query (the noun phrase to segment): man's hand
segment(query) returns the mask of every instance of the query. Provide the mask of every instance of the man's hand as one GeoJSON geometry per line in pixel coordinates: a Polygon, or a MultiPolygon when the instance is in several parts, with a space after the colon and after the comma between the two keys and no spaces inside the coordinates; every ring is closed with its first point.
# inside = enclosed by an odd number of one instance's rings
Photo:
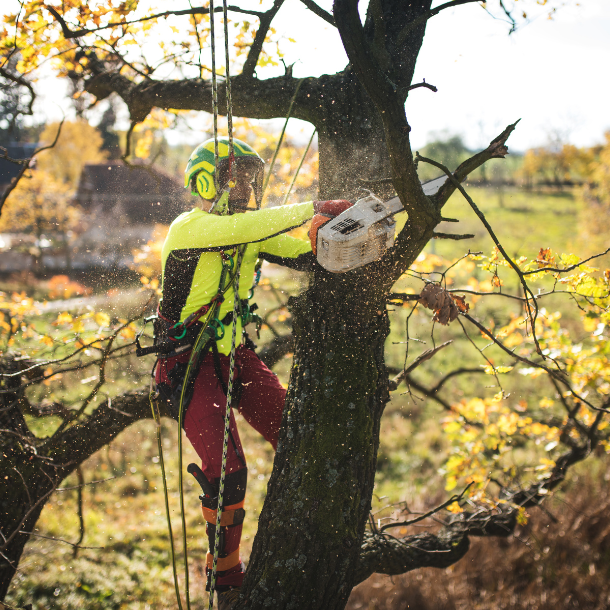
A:
{"type": "Polygon", "coordinates": [[[311,227],[309,233],[313,253],[317,255],[317,238],[318,230],[333,218],[340,214],[354,204],[346,200],[328,200],[326,201],[314,201],[314,208],[315,216],[313,217],[311,227]]]}
{"type": "Polygon", "coordinates": [[[323,214],[331,217],[331,218],[336,216],[343,212],[354,204],[346,200],[328,200],[326,201],[313,201],[315,215],[316,214],[323,214]]]}

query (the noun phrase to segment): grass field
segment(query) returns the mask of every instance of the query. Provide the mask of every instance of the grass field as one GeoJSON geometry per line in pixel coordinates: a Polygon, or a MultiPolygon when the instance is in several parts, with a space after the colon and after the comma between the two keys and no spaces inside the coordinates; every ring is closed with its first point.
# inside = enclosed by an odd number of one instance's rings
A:
{"type": "MultiPolygon", "coordinates": [[[[142,420],[121,434],[112,444],[82,465],[86,482],[96,482],[83,488],[84,542],[78,551],[64,541],[73,542],[79,538],[78,492],[74,489],[58,492],[48,502],[38,523],[37,534],[29,543],[7,601],[17,604],[33,603],[33,609],[144,609],[176,608],[154,423],[142,420]]],[[[412,510],[435,505],[447,497],[439,470],[449,450],[439,423],[443,416],[442,407],[408,394],[403,383],[393,395],[383,419],[374,509],[376,518],[389,517],[399,502],[407,502],[412,510]]],[[[578,229],[580,204],[571,194],[541,194],[473,188],[468,191],[486,215],[509,253],[535,256],[540,248],[551,248],[557,252],[574,252],[579,248],[578,229]]],[[[273,462],[272,449],[237,416],[249,468],[249,478],[242,555],[247,562],[273,462]]],[[[475,238],[467,241],[434,240],[427,249],[452,261],[470,250],[489,253],[494,245],[465,200],[454,194],[442,215],[460,219],[460,223],[443,223],[438,231],[475,234],[475,238]]],[[[192,600],[196,608],[203,607],[205,597],[203,564],[207,547],[196,483],[185,473],[186,512],[192,600]]],[[[172,420],[163,420],[162,437],[169,478],[171,507],[180,571],[183,557],[180,536],[177,482],[177,425],[172,420]]],[[[465,340],[456,340],[456,344],[437,355],[430,365],[418,370],[418,379],[428,384],[460,363],[479,363],[478,355],[465,340]]],[[[276,276],[258,289],[257,298],[262,310],[276,309],[286,295],[298,291],[301,279],[276,276]]],[[[397,369],[404,365],[406,308],[391,307],[392,332],[387,343],[387,364],[397,369]]],[[[133,361],[131,372],[115,371],[111,392],[116,393],[145,382],[146,365],[133,361]]],[[[420,341],[411,349],[409,360],[431,345],[429,317],[416,317],[409,336],[420,341]]],[[[446,387],[451,397],[494,392],[498,389],[471,378],[446,387]]],[[[386,605],[383,598],[358,590],[349,608],[400,608],[408,606],[386,605]]],[[[503,304],[479,300],[472,312],[482,320],[500,308],[507,320],[511,309],[503,304]]],[[[280,308],[269,321],[284,333],[288,327],[287,312],[280,308]]],[[[283,383],[287,384],[291,360],[288,356],[274,368],[283,383]]],[[[511,382],[506,385],[511,392],[535,394],[537,385],[521,387],[511,382]]],[[[439,342],[456,337],[453,329],[436,329],[434,339],[439,342]]],[[[184,464],[197,459],[189,445],[185,441],[184,464]]],[[[75,474],[62,484],[66,489],[78,484],[75,474]]],[[[401,289],[419,285],[410,280],[400,284],[401,289]]],[[[266,330],[261,345],[272,337],[266,330]]],[[[468,607],[453,604],[434,608],[468,607]]],[[[606,571],[610,557],[604,558],[606,571]]]]}

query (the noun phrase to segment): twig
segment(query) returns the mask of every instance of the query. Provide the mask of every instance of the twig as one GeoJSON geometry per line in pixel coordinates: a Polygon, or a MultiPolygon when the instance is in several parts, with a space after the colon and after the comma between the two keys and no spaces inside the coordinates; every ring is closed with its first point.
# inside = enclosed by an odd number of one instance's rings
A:
{"type": "Polygon", "coordinates": [[[64,539],[38,534],[34,532],[20,531],[17,533],[25,534],[36,537],[53,541],[58,542],[64,543],[79,549],[90,550],[88,549],[92,549],[98,550],[106,548],[101,546],[90,547],[80,546],[75,543],[73,543],[64,539]]]}
{"type": "Polygon", "coordinates": [[[406,91],[410,91],[417,88],[424,87],[429,89],[434,92],[438,91],[437,87],[428,83],[427,84],[424,78],[423,81],[414,85],[409,86],[406,91]]]}
{"type": "Polygon", "coordinates": [[[471,239],[476,236],[473,234],[453,234],[437,232],[432,233],[432,238],[439,239],[460,240],[471,239]]]}
{"type": "Polygon", "coordinates": [[[77,557],[79,546],[83,541],[85,534],[85,527],[83,509],[83,488],[85,484],[84,476],[81,463],[76,470],[76,472],[79,483],[77,487],[77,512],[79,520],[79,538],[73,545],[74,549],[73,553],[73,557],[77,557]]]}
{"type": "Polygon", "coordinates": [[[396,527],[405,527],[426,519],[444,509],[455,502],[459,502],[474,483],[474,482],[469,483],[459,495],[455,494],[444,503],[412,520],[387,524],[380,528],[380,532],[383,532],[384,530],[396,527]]]}
{"type": "Polygon", "coordinates": [[[528,286],[522,271],[507,253],[495,234],[491,226],[488,222],[485,216],[465,190],[462,185],[450,171],[446,166],[431,159],[423,157],[416,153],[416,160],[423,161],[437,167],[446,173],[447,177],[461,193],[470,205],[485,227],[496,246],[502,254],[504,258],[513,269],[518,276],[526,297],[525,303],[530,321],[532,336],[538,353],[542,355],[542,350],[540,347],[536,333],[535,325],[538,313],[538,306],[534,294],[528,286]],[[529,298],[527,298],[527,294],[531,295],[533,302],[533,312],[531,307],[529,298]]]}
{"type": "Polygon", "coordinates": [[[105,479],[92,481],[69,487],[63,488],[58,488],[54,491],[59,492],[70,491],[82,487],[101,483],[109,481],[117,478],[116,475],[105,479]]]}
{"type": "MultiPolygon", "coordinates": [[[[53,15],[60,25],[64,38],[69,39],[78,38],[91,33],[96,33],[102,30],[140,23],[164,17],[172,16],[193,15],[201,14],[205,15],[210,13],[209,8],[200,7],[193,9],[187,9],[175,11],[165,11],[130,21],[116,22],[112,22],[104,26],[88,29],[84,28],[76,31],[70,29],[66,22],[56,9],[49,5],[45,5],[45,8],[53,15]]],[[[245,9],[235,6],[228,6],[227,9],[233,12],[255,16],[259,17],[264,14],[259,11],[245,9]]],[[[215,12],[220,12],[224,9],[220,7],[215,9],[215,12]]]]}
{"type": "Polygon", "coordinates": [[[56,135],[53,141],[50,145],[39,148],[35,150],[27,163],[23,163],[22,168],[16,177],[13,179],[0,198],[0,215],[7,199],[10,194],[15,188],[29,167],[32,159],[38,154],[43,151],[54,147],[56,144],[60,135],[65,120],[65,116],[59,124],[56,135]]]}
{"type": "Polygon", "coordinates": [[[539,269],[535,270],[527,271],[522,272],[524,276],[543,272],[549,272],[564,273],[569,272],[578,268],[589,261],[603,256],[610,253],[610,247],[603,252],[595,255],[594,255],[575,264],[562,269],[558,268],[548,267],[543,267],[539,269]]]}
{"type": "Polygon", "coordinates": [[[418,356],[411,364],[392,379],[388,381],[389,390],[395,390],[403,379],[424,362],[430,359],[438,352],[452,343],[454,341],[450,340],[432,349],[427,350],[418,356]]]}

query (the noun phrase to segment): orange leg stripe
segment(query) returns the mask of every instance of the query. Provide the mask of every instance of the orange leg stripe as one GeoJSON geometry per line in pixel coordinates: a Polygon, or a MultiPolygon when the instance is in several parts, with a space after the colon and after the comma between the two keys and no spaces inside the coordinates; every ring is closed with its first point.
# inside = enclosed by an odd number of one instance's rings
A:
{"type": "MultiPolygon", "coordinates": [[[[225,558],[218,558],[217,567],[217,571],[225,571],[230,569],[239,564],[240,560],[239,555],[239,546],[237,549],[225,558]]],[[[206,563],[207,567],[211,570],[213,566],[213,554],[208,552],[206,558],[206,563]]]]}
{"type": "MultiPolygon", "coordinates": [[[[244,507],[244,500],[236,504],[228,506],[223,510],[221,517],[221,526],[228,526],[233,525],[235,510],[244,507]]],[[[217,518],[217,511],[202,506],[202,511],[205,521],[215,526],[217,518]]]]}

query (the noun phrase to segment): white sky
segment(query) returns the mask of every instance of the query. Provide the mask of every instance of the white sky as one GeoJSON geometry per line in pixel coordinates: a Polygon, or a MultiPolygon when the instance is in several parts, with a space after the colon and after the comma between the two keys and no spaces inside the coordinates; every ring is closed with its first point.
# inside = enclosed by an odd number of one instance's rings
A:
{"type": "MultiPolygon", "coordinates": [[[[581,147],[601,142],[604,131],[610,129],[610,69],[610,0],[586,0],[582,5],[559,10],[552,22],[541,16],[509,37],[507,24],[493,19],[475,3],[446,10],[430,20],[416,69],[415,83],[425,80],[439,88],[437,94],[422,88],[412,92],[407,104],[407,116],[412,129],[412,141],[414,150],[426,143],[434,132],[461,133],[470,147],[482,147],[508,124],[521,117],[521,122],[509,143],[514,151],[546,143],[554,133],[581,147]]],[[[297,40],[296,44],[285,43],[286,63],[295,63],[294,76],[303,76],[337,72],[346,65],[346,57],[336,30],[317,17],[296,0],[289,0],[279,13],[274,24],[279,33],[297,40]]],[[[63,90],[56,79],[47,78],[38,82],[44,95],[38,105],[39,113],[57,119],[59,106],[67,107],[61,98],[63,90]]],[[[330,11],[333,0],[319,0],[320,5],[330,11]]],[[[173,142],[182,138],[174,133],[173,142]]],[[[293,129],[299,129],[298,122],[294,121],[293,129]]],[[[258,71],[263,77],[271,73],[258,71]]]]}
{"type": "MultiPolygon", "coordinates": [[[[585,0],[581,5],[559,10],[552,21],[541,16],[509,37],[507,24],[493,19],[476,4],[447,9],[430,20],[418,60],[414,82],[426,81],[438,87],[437,94],[423,88],[412,91],[407,104],[407,116],[412,129],[411,137],[414,149],[426,143],[433,132],[462,133],[470,147],[481,147],[516,119],[523,119],[509,141],[514,150],[520,150],[546,143],[550,133],[558,133],[580,147],[601,142],[604,131],[610,128],[610,0],[585,0]]],[[[287,48],[286,62],[298,61],[294,70],[295,76],[334,72],[344,67],[346,58],[338,35],[331,26],[325,26],[322,36],[313,34],[323,22],[297,2],[292,2],[287,10],[280,11],[276,24],[278,31],[294,36],[294,24],[298,23],[300,49],[287,48]]],[[[332,0],[320,0],[319,4],[330,10],[332,0]]]]}

